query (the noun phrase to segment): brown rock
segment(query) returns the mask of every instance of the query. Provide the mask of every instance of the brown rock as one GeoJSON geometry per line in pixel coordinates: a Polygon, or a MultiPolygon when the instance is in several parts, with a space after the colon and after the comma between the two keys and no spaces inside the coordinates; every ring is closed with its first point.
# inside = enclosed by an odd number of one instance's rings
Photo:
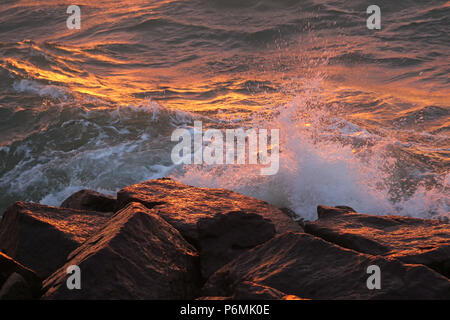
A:
{"type": "Polygon", "coordinates": [[[310,300],[312,299],[308,299],[300,298],[294,295],[288,295],[284,296],[281,300],[310,300]]]}
{"type": "Polygon", "coordinates": [[[37,298],[40,296],[41,286],[41,282],[37,275],[31,270],[25,267],[10,257],[1,252],[0,253],[0,300],[7,299],[20,299],[37,298]]]}
{"type": "Polygon", "coordinates": [[[238,283],[234,288],[234,293],[231,299],[238,300],[302,300],[293,294],[289,296],[282,292],[276,289],[253,282],[249,281],[244,281],[238,283]]]}
{"type": "Polygon", "coordinates": [[[205,297],[201,297],[194,299],[197,300],[214,301],[218,301],[231,300],[231,297],[217,297],[203,296],[205,297]]]}
{"type": "Polygon", "coordinates": [[[216,296],[205,296],[195,299],[198,300],[309,300],[300,298],[294,295],[287,295],[280,291],[273,288],[256,283],[248,281],[244,281],[237,284],[234,290],[233,296],[228,297],[216,296]]]}
{"type": "Polygon", "coordinates": [[[398,259],[406,263],[417,264],[424,264],[448,277],[450,276],[450,224],[443,223],[437,220],[432,220],[402,217],[398,216],[378,216],[355,213],[337,208],[318,206],[318,221],[306,223],[305,228],[307,232],[344,247],[364,253],[389,257],[398,259]]]}
{"type": "Polygon", "coordinates": [[[21,275],[17,273],[13,273],[3,285],[0,290],[0,300],[29,300],[33,299],[32,291],[29,285],[26,281],[21,275]]]}
{"type": "Polygon", "coordinates": [[[96,211],[101,212],[114,212],[116,208],[116,198],[112,196],[102,194],[92,190],[80,190],[72,195],[64,201],[61,205],[62,208],[68,208],[80,210],[96,211]]]}
{"type": "Polygon", "coordinates": [[[271,221],[263,218],[259,215],[251,213],[246,213],[242,211],[233,211],[222,215],[217,215],[211,218],[200,219],[197,225],[199,237],[198,242],[201,258],[201,264],[202,276],[206,279],[214,272],[241,253],[262,243],[274,237],[275,233],[275,228],[271,221]]]}
{"type": "Polygon", "coordinates": [[[193,247],[184,240],[180,233],[151,210],[138,203],[131,203],[113,216],[106,226],[69,255],[69,261],[47,279],[44,283],[45,294],[43,299],[191,299],[197,296],[199,281],[198,255],[193,247]],[[67,277],[66,270],[70,265],[78,265],[81,271],[81,290],[68,290],[66,284],[67,277]]]}
{"type": "Polygon", "coordinates": [[[265,219],[271,220],[275,227],[277,234],[288,231],[299,232],[304,231],[301,227],[285,214],[275,207],[265,202],[224,189],[201,188],[186,185],[167,178],[163,179],[152,180],[125,188],[118,192],[118,208],[122,208],[127,204],[131,202],[139,202],[150,208],[155,207],[163,218],[181,232],[182,235],[189,241],[197,245],[199,236],[198,234],[197,223],[200,219],[212,218],[219,214],[223,214],[234,211],[242,211],[248,213],[253,213],[261,215],[265,219]]]}
{"type": "Polygon", "coordinates": [[[17,202],[8,208],[0,222],[0,250],[12,257],[22,264],[32,269],[43,279],[65,263],[67,255],[77,247],[96,231],[100,229],[109,218],[103,213],[51,207],[33,203],[17,202]]]}
{"type": "Polygon", "coordinates": [[[407,265],[399,261],[359,253],[349,249],[345,249],[308,234],[296,234],[288,232],[242,254],[213,274],[205,285],[203,290],[204,296],[232,296],[241,283],[248,281],[276,289],[288,295],[316,299],[450,299],[450,281],[446,278],[425,266],[419,265],[407,265]],[[371,265],[376,265],[380,267],[381,273],[381,289],[369,290],[366,283],[369,276],[366,268],[371,265]]]}

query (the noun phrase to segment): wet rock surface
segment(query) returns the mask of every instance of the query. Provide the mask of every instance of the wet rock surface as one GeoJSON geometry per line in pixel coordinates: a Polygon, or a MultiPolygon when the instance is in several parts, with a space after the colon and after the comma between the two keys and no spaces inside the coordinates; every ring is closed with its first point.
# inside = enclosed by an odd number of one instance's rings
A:
{"type": "Polygon", "coordinates": [[[33,203],[18,202],[9,207],[0,222],[0,299],[164,299],[239,300],[366,299],[450,299],[450,283],[448,278],[449,244],[449,225],[439,221],[391,216],[376,216],[357,213],[348,206],[318,207],[319,219],[313,222],[300,220],[289,208],[278,209],[267,203],[228,190],[191,187],[170,179],[157,179],[124,188],[118,192],[117,200],[88,190],[83,190],[68,198],[62,205],[69,208],[56,208],[33,203]],[[381,275],[379,289],[368,288],[368,267],[378,267],[381,275]],[[71,266],[79,266],[81,290],[70,290],[67,285],[75,274],[67,272],[71,266]]]}
{"type": "Polygon", "coordinates": [[[163,218],[181,232],[182,235],[194,244],[198,241],[199,236],[197,227],[197,223],[201,220],[212,218],[219,214],[224,214],[228,212],[239,211],[257,214],[270,221],[274,224],[276,233],[282,233],[287,231],[300,232],[304,230],[288,216],[277,208],[265,202],[224,189],[202,188],[185,185],[179,182],[169,179],[159,179],[147,181],[143,183],[127,187],[118,192],[118,207],[120,208],[130,202],[139,202],[150,208],[155,207],[163,218]]]}
{"type": "Polygon", "coordinates": [[[238,292],[240,286],[247,281],[278,290],[285,294],[314,299],[450,299],[450,280],[429,268],[421,265],[407,265],[395,259],[387,259],[383,257],[362,254],[352,250],[346,249],[308,234],[300,233],[285,233],[241,255],[212,275],[203,288],[203,295],[208,296],[232,296],[238,292]],[[368,277],[367,268],[372,265],[378,266],[382,272],[383,280],[381,290],[369,290],[366,281],[368,277]]]}
{"type": "Polygon", "coordinates": [[[192,299],[198,295],[198,255],[195,249],[183,239],[179,232],[152,211],[138,203],[131,203],[114,215],[106,226],[77,249],[69,255],[69,261],[47,279],[44,283],[44,299],[192,299]],[[82,270],[83,284],[82,290],[69,290],[66,285],[67,268],[72,265],[76,265],[82,270]]]}
{"type": "Polygon", "coordinates": [[[24,265],[32,269],[43,279],[65,263],[67,255],[103,226],[110,217],[106,214],[98,212],[76,210],[52,207],[34,203],[17,202],[8,208],[0,222],[0,250],[24,265]]]}
{"type": "Polygon", "coordinates": [[[0,300],[9,300],[26,299],[37,298],[40,296],[41,286],[41,281],[37,275],[31,270],[25,267],[10,257],[1,252],[0,253],[0,300]]]}
{"type": "Polygon", "coordinates": [[[80,190],[65,200],[61,205],[62,208],[69,208],[73,209],[82,210],[104,212],[114,212],[116,208],[117,202],[116,197],[111,196],[102,194],[92,190],[80,190]]]}
{"type": "Polygon", "coordinates": [[[201,268],[203,277],[208,278],[211,274],[243,252],[265,242],[275,236],[275,228],[272,222],[259,215],[251,213],[246,213],[242,211],[232,211],[212,218],[204,219],[200,219],[197,224],[199,237],[198,242],[202,260],[201,268]]]}
{"type": "Polygon", "coordinates": [[[424,264],[450,278],[450,224],[441,222],[437,220],[432,220],[393,216],[377,216],[357,213],[338,208],[318,206],[318,221],[305,223],[305,228],[307,232],[344,247],[364,253],[394,258],[410,264],[424,264]]]}

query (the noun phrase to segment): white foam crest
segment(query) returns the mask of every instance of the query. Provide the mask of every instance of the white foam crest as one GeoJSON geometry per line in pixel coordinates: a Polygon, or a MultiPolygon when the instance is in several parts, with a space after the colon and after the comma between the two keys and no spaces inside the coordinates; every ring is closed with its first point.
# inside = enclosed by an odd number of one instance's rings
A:
{"type": "Polygon", "coordinates": [[[68,95],[68,91],[64,88],[59,86],[53,85],[48,85],[42,84],[36,81],[23,79],[19,81],[15,81],[12,88],[18,92],[25,92],[30,93],[37,94],[42,97],[62,98],[66,98],[68,95]]]}
{"type": "Polygon", "coordinates": [[[122,105],[118,106],[114,113],[117,116],[121,118],[128,118],[133,117],[137,114],[141,113],[145,113],[149,115],[149,122],[162,122],[167,121],[167,125],[178,126],[182,125],[186,125],[193,122],[194,119],[199,119],[203,118],[206,120],[211,122],[212,120],[190,112],[176,109],[170,109],[156,102],[149,98],[148,98],[137,104],[132,104],[122,105]]]}

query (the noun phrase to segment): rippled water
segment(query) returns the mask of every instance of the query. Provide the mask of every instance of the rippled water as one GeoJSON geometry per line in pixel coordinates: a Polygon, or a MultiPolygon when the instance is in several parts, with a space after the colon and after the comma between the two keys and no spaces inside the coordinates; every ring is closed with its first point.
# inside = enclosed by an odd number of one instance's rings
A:
{"type": "Polygon", "coordinates": [[[449,105],[449,60],[450,5],[449,1],[378,1],[382,15],[382,30],[367,30],[366,1],[221,0],[157,1],[77,1],[82,11],[81,30],[69,30],[66,26],[66,1],[2,1],[0,5],[0,212],[15,200],[38,201],[56,206],[71,193],[83,187],[111,193],[124,186],[152,178],[170,175],[190,184],[229,188],[292,209],[305,218],[314,219],[316,205],[349,205],[360,211],[377,214],[393,213],[425,217],[449,214],[449,105]],[[175,167],[170,160],[170,135],[176,127],[192,125],[194,119],[202,119],[206,127],[237,127],[280,128],[281,159],[279,175],[262,177],[255,166],[175,167]]]}

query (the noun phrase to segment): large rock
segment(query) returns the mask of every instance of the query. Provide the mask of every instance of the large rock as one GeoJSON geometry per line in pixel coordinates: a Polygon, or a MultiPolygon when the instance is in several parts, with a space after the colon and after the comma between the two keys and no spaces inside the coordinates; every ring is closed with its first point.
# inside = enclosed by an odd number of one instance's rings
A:
{"type": "Polygon", "coordinates": [[[287,295],[280,291],[276,289],[256,283],[248,281],[244,281],[238,283],[234,288],[233,296],[228,297],[212,296],[205,296],[195,299],[198,300],[309,300],[300,298],[294,295],[287,295]]]}
{"type": "Polygon", "coordinates": [[[69,255],[69,261],[47,279],[44,283],[45,299],[191,299],[197,296],[199,283],[198,255],[194,248],[184,240],[180,233],[151,210],[138,203],[131,203],[114,215],[106,226],[69,255]],[[77,265],[81,271],[81,290],[69,290],[66,285],[67,277],[66,269],[72,265],[77,265]]]}
{"type": "Polygon", "coordinates": [[[298,297],[294,295],[288,295],[278,290],[264,285],[249,281],[244,281],[238,283],[234,288],[233,296],[231,298],[234,300],[305,300],[298,297]]]}
{"type": "Polygon", "coordinates": [[[61,205],[62,208],[68,208],[80,210],[96,211],[101,212],[114,212],[116,208],[116,198],[112,196],[102,194],[92,190],[80,190],[72,195],[64,201],[61,205]]]}
{"type": "Polygon", "coordinates": [[[43,279],[52,273],[66,262],[66,256],[105,224],[109,216],[103,213],[51,207],[33,203],[17,202],[8,208],[0,222],[0,250],[24,265],[32,269],[43,279]]]}
{"type": "Polygon", "coordinates": [[[200,219],[197,225],[199,234],[198,243],[201,256],[201,268],[203,278],[207,279],[210,275],[242,252],[265,242],[274,237],[275,233],[275,228],[272,222],[259,215],[252,213],[246,213],[242,211],[234,211],[221,215],[217,215],[211,218],[200,219]]]}
{"type": "Polygon", "coordinates": [[[248,281],[278,290],[288,295],[293,295],[304,298],[319,299],[450,299],[450,281],[446,278],[425,266],[419,265],[407,265],[398,260],[362,254],[355,251],[343,248],[308,234],[288,232],[242,254],[212,275],[204,287],[204,296],[233,296],[243,281],[248,281]],[[381,289],[369,290],[366,283],[369,276],[366,269],[372,265],[378,265],[381,271],[381,289]]]}
{"type": "Polygon", "coordinates": [[[282,233],[287,231],[302,232],[302,228],[289,217],[277,208],[265,202],[224,189],[202,188],[185,185],[170,179],[161,179],[153,180],[127,187],[118,192],[118,208],[122,208],[127,204],[131,202],[139,202],[150,208],[155,207],[164,219],[180,231],[182,235],[192,243],[197,245],[199,237],[197,223],[202,219],[214,218],[217,215],[235,211],[258,214],[264,218],[272,221],[275,227],[277,233],[282,233]]]}
{"type": "Polygon", "coordinates": [[[0,300],[7,299],[25,299],[38,298],[40,295],[41,285],[41,281],[37,275],[31,270],[25,267],[10,257],[0,252],[0,300]]]}
{"type": "Polygon", "coordinates": [[[17,273],[12,273],[4,284],[0,289],[0,300],[29,300],[33,299],[32,289],[25,279],[21,275],[17,273]]]}
{"type": "Polygon", "coordinates": [[[448,277],[450,276],[450,224],[441,222],[437,220],[431,220],[393,216],[376,216],[356,213],[340,208],[318,206],[318,221],[306,223],[304,228],[307,232],[344,247],[364,253],[389,257],[398,259],[406,263],[417,264],[424,264],[448,277]]]}

